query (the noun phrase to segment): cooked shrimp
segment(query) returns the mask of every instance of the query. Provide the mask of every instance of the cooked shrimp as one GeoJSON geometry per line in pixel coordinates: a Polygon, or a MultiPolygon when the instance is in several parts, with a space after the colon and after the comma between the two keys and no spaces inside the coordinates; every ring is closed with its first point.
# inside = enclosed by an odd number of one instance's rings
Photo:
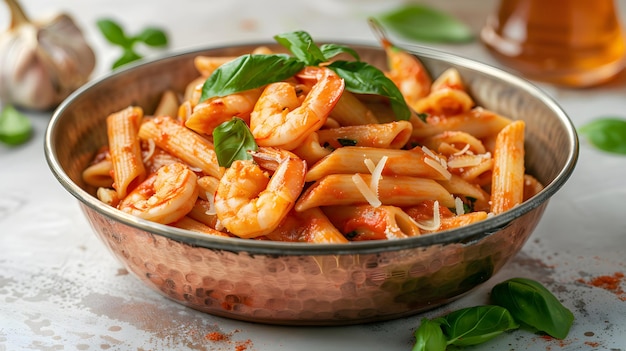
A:
{"type": "Polygon", "coordinates": [[[344,87],[344,80],[328,68],[313,68],[309,67],[308,70],[315,70],[317,80],[302,102],[297,94],[296,89],[291,83],[283,82],[272,83],[265,88],[254,108],[250,117],[250,128],[259,146],[274,146],[289,150],[294,149],[312,133],[324,125],[329,114],[343,93],[344,87]]]}
{"type": "Polygon", "coordinates": [[[267,234],[275,230],[293,207],[303,188],[306,169],[306,163],[290,152],[273,148],[262,148],[252,155],[257,160],[258,164],[251,160],[236,160],[226,171],[221,179],[216,192],[214,204],[220,222],[231,233],[243,238],[253,238],[267,234]],[[269,170],[275,169],[271,177],[258,165],[261,164],[269,170]]]}
{"type": "Polygon", "coordinates": [[[412,107],[420,99],[428,95],[431,88],[432,80],[430,76],[419,60],[414,56],[399,48],[390,43],[387,39],[381,37],[381,43],[386,52],[389,67],[389,71],[385,72],[388,78],[392,80],[399,89],[408,104],[412,107]]]}
{"type": "Polygon", "coordinates": [[[227,121],[234,117],[239,117],[248,122],[251,113],[261,93],[261,88],[236,93],[222,97],[215,97],[200,103],[194,107],[192,113],[185,122],[185,126],[199,133],[211,134],[214,129],[222,123],[227,121]]]}
{"type": "Polygon", "coordinates": [[[120,202],[118,208],[123,211],[144,219],[164,224],[168,224],[176,221],[183,217],[191,210],[194,205],[198,195],[197,176],[186,166],[180,163],[172,163],[162,167],[155,173],[151,175],[120,202]]]}

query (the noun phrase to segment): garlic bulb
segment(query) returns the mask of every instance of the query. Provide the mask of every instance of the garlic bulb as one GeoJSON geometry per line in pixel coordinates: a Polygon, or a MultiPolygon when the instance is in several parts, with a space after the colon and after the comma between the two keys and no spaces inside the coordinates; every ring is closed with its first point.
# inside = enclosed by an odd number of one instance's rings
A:
{"type": "Polygon", "coordinates": [[[47,110],[55,107],[72,92],[83,84],[87,82],[95,66],[95,56],[93,51],[85,40],[80,30],[68,15],[60,14],[46,21],[29,21],[16,0],[5,0],[10,9],[12,18],[11,24],[7,31],[0,35],[0,100],[5,103],[37,110],[47,110]]]}

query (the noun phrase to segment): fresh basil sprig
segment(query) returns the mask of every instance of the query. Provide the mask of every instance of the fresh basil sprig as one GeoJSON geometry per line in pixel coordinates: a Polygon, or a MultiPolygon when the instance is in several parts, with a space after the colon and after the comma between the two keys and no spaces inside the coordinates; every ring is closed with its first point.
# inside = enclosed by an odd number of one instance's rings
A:
{"type": "Polygon", "coordinates": [[[388,29],[405,38],[411,40],[425,42],[435,42],[462,43],[472,41],[474,36],[470,28],[460,21],[446,13],[427,6],[416,4],[410,4],[390,11],[377,17],[388,29]]]}
{"type": "Polygon", "coordinates": [[[626,155],[626,120],[618,117],[602,117],[594,120],[584,125],[577,130],[588,139],[591,144],[601,150],[612,153],[626,155]]]}
{"type": "Polygon", "coordinates": [[[308,66],[316,66],[327,61],[336,56],[343,53],[348,54],[358,60],[360,60],[358,53],[353,49],[347,46],[336,44],[323,44],[318,47],[310,35],[310,34],[304,31],[294,31],[275,35],[274,38],[280,45],[286,48],[298,59],[308,66]]]}
{"type": "Polygon", "coordinates": [[[31,138],[33,128],[30,119],[25,115],[20,112],[14,107],[11,105],[6,105],[2,110],[0,114],[0,142],[13,146],[21,144],[27,141],[31,138]]]}
{"type": "Polygon", "coordinates": [[[236,160],[247,160],[252,158],[249,151],[256,151],[258,147],[254,138],[245,121],[239,118],[235,117],[230,120],[221,124],[214,129],[213,133],[214,145],[219,165],[223,167],[229,167],[236,160]]]}
{"type": "Polygon", "coordinates": [[[422,319],[421,324],[415,332],[415,343],[412,351],[444,351],[450,345],[462,347],[483,343],[507,331],[518,329],[522,323],[559,339],[565,339],[574,320],[573,314],[566,308],[540,283],[526,278],[513,278],[493,286],[491,293],[492,305],[470,307],[452,312],[444,316],[430,320],[422,319]]]}
{"type": "Polygon", "coordinates": [[[376,67],[360,61],[357,52],[346,46],[335,44],[325,44],[321,46],[317,46],[309,34],[303,30],[275,35],[275,40],[291,52],[293,57],[281,54],[265,55],[244,55],[217,68],[203,85],[200,101],[217,96],[223,96],[259,87],[291,77],[305,66],[317,66],[340,54],[344,53],[353,57],[358,61],[348,61],[338,60],[327,66],[338,74],[346,83],[346,90],[355,93],[380,95],[389,98],[397,120],[408,120],[410,116],[410,110],[397,86],[376,67]]]}
{"type": "Polygon", "coordinates": [[[465,346],[476,345],[487,341],[497,336],[506,331],[519,328],[519,324],[515,321],[507,309],[499,306],[490,305],[465,308],[452,312],[444,317],[446,323],[441,324],[444,333],[448,339],[448,345],[465,346]]]}
{"type": "Polygon", "coordinates": [[[353,57],[355,60],[360,61],[360,57],[356,51],[348,46],[336,44],[322,44],[320,47],[321,51],[323,52],[325,57],[329,60],[341,54],[347,54],[353,57]]]}
{"type": "Polygon", "coordinates": [[[122,48],[123,52],[122,56],[115,61],[112,66],[113,69],[123,65],[142,58],[142,55],[136,51],[136,44],[141,43],[151,47],[164,47],[168,45],[168,41],[167,34],[162,29],[154,27],[148,27],[144,29],[136,35],[127,35],[121,25],[111,19],[104,18],[97,21],[97,25],[104,37],[111,43],[122,48]]]}
{"type": "Polygon", "coordinates": [[[308,66],[316,66],[327,60],[324,54],[314,42],[312,38],[307,32],[301,31],[295,31],[293,32],[283,33],[274,36],[274,39],[282,46],[286,48],[299,60],[308,66]]]}
{"type": "Polygon", "coordinates": [[[354,93],[382,95],[390,99],[391,106],[398,120],[409,120],[411,113],[402,94],[394,83],[380,70],[373,66],[361,61],[336,61],[327,66],[344,79],[346,90],[354,93]]]}
{"type": "Polygon", "coordinates": [[[493,287],[491,298],[494,303],[509,310],[515,319],[559,339],[564,339],[567,335],[573,322],[574,317],[571,311],[562,305],[560,301],[549,291],[542,285],[536,281],[524,278],[514,278],[498,284],[493,287]]]}
{"type": "Polygon", "coordinates": [[[416,340],[412,351],[445,351],[447,346],[447,339],[443,333],[441,326],[442,319],[432,320],[425,318],[422,320],[420,325],[414,334],[416,340]]]}
{"type": "Polygon", "coordinates": [[[219,96],[224,96],[252,89],[261,87],[268,84],[286,79],[294,75],[305,66],[302,62],[285,54],[257,55],[248,54],[239,57],[218,67],[204,83],[202,89],[200,101],[219,96]]]}

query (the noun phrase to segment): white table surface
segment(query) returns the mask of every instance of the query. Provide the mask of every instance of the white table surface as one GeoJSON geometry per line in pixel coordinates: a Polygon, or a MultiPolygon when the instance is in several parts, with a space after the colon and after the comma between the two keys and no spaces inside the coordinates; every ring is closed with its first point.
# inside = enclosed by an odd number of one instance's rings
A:
{"type": "MultiPolygon", "coordinates": [[[[508,333],[471,350],[626,350],[626,297],[578,281],[626,270],[626,218],[623,203],[626,196],[626,157],[610,155],[593,149],[583,139],[578,165],[572,178],[553,198],[538,228],[519,254],[487,283],[456,302],[421,315],[388,322],[353,326],[321,328],[268,326],[235,321],[204,314],[172,302],[146,287],[122,267],[92,233],[75,200],[56,181],[49,170],[43,155],[43,135],[51,113],[28,113],[35,126],[34,139],[17,149],[0,146],[0,350],[363,350],[410,350],[413,343],[413,332],[422,317],[433,317],[454,309],[485,303],[489,289],[496,283],[512,276],[525,276],[541,281],[573,311],[576,319],[568,337],[563,341],[551,340],[523,331],[508,333]],[[225,341],[211,341],[205,336],[216,331],[229,336],[225,341]]],[[[191,48],[257,40],[269,41],[274,34],[299,29],[306,30],[316,39],[374,41],[365,21],[368,14],[379,11],[391,2],[368,0],[284,0],[262,1],[225,0],[133,1],[21,0],[27,12],[33,19],[60,10],[70,13],[80,25],[94,48],[99,59],[94,78],[104,74],[119,52],[104,41],[95,26],[96,19],[107,16],[117,18],[130,33],[148,25],[158,25],[168,30],[171,44],[168,50],[175,51],[191,48]]],[[[626,73],[613,82],[593,89],[559,89],[546,85],[539,85],[557,100],[578,127],[598,116],[610,115],[626,117],[626,73]]],[[[425,1],[456,16],[478,31],[495,1],[425,1]]],[[[461,45],[430,45],[490,64],[497,65],[478,42],[461,45]]],[[[0,26],[3,30],[8,23],[6,8],[0,5],[0,26]]],[[[619,1],[622,18],[626,18],[626,3],[619,1]]]]}

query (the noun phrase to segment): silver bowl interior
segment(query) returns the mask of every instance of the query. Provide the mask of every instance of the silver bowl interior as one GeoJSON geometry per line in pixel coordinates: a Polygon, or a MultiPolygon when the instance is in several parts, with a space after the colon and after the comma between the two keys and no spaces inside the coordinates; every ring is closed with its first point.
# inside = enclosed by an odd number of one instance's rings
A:
{"type": "MultiPolygon", "coordinates": [[[[541,217],[549,198],[559,190],[573,172],[578,157],[578,140],[572,123],[556,102],[530,83],[493,67],[460,57],[416,46],[405,47],[419,57],[432,75],[436,76],[452,66],[459,71],[471,95],[479,105],[508,117],[526,120],[526,168],[546,186],[540,193],[510,211],[469,226],[436,234],[392,241],[357,242],[346,245],[318,245],[261,241],[211,237],[138,219],[105,205],[93,196],[94,191],[83,183],[81,173],[99,147],[106,144],[105,116],[130,105],[139,105],[149,112],[155,108],[162,91],[169,89],[180,91],[197,75],[192,59],[197,55],[232,56],[249,52],[260,44],[280,50],[272,43],[253,43],[234,46],[195,50],[132,65],[114,72],[79,89],[60,105],[51,119],[45,138],[45,155],[51,171],[68,192],[78,199],[95,231],[118,258],[144,282],[173,299],[208,313],[246,320],[284,324],[343,324],[394,318],[431,308],[456,298],[489,278],[520,249],[541,217]],[[318,272],[311,277],[311,284],[345,287],[328,277],[324,268],[329,262],[344,263],[341,282],[355,278],[362,283],[350,288],[350,294],[337,293],[342,301],[360,299],[361,303],[337,312],[312,313],[304,302],[290,314],[280,314],[270,307],[257,315],[243,307],[239,310],[214,307],[228,295],[226,291],[209,304],[206,299],[184,297],[184,288],[168,286],[166,275],[191,270],[198,273],[207,268],[187,262],[188,255],[203,257],[213,262],[223,260],[222,264],[238,260],[244,273],[227,272],[234,280],[262,272],[245,273],[253,265],[281,260],[281,266],[296,267],[313,258],[318,272]],[[167,255],[167,265],[176,266],[157,279],[149,267],[167,255]],[[145,244],[146,234],[154,245],[154,257],[135,257],[132,251],[151,250],[138,247],[137,240],[145,244]],[[444,260],[449,257],[448,263],[424,271],[415,267],[432,266],[433,260],[444,260]],[[487,271],[475,268],[488,261],[487,271]],[[164,250],[165,246],[177,248],[175,253],[164,250]],[[420,262],[414,255],[423,255],[425,262],[420,262]],[[390,296],[379,297],[381,289],[390,296]],[[363,282],[354,277],[365,275],[363,282]],[[439,271],[442,275],[432,280],[439,271]]],[[[376,46],[346,43],[358,51],[362,59],[382,68],[386,65],[384,52],[376,46]]],[[[293,268],[294,273],[280,278],[301,281],[304,269],[293,268]]],[[[259,296],[276,299],[268,293],[255,292],[259,296]]],[[[189,286],[194,285],[183,279],[178,285],[189,286]]],[[[209,289],[201,282],[194,289],[209,289]]],[[[266,268],[262,274],[275,274],[266,268]]],[[[205,271],[205,277],[218,273],[205,271]]]]}

